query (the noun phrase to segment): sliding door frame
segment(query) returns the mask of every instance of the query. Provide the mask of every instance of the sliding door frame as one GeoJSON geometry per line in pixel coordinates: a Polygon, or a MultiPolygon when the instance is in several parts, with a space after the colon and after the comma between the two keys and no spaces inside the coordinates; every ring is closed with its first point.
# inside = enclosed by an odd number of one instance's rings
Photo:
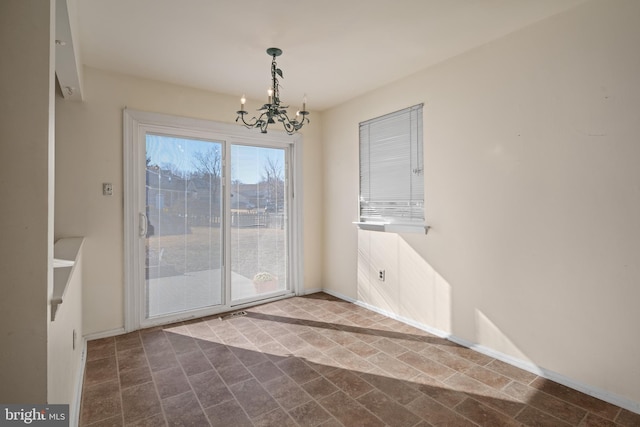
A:
{"type": "Polygon", "coordinates": [[[151,326],[189,319],[241,308],[294,295],[299,295],[304,291],[303,274],[303,259],[302,136],[298,134],[291,136],[281,131],[271,131],[266,135],[236,125],[129,109],[125,108],[123,112],[124,210],[124,327],[127,332],[151,326]],[[222,304],[190,312],[181,313],[156,319],[146,319],[143,307],[145,293],[141,281],[144,277],[144,248],[140,234],[145,228],[140,212],[146,175],[140,172],[140,165],[144,164],[145,140],[147,132],[179,135],[222,143],[226,164],[223,214],[228,222],[229,204],[227,187],[230,175],[229,148],[232,144],[263,146],[287,149],[289,165],[288,187],[290,204],[289,209],[288,258],[289,292],[258,301],[232,305],[229,279],[231,270],[230,256],[227,252],[229,231],[224,232],[224,275],[225,279],[222,304]]]}

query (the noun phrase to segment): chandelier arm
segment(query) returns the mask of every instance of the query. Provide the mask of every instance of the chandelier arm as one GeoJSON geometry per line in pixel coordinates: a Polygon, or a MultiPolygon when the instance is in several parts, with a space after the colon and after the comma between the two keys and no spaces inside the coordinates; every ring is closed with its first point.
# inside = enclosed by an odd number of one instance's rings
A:
{"type": "Polygon", "coordinates": [[[285,114],[285,117],[280,120],[282,123],[287,133],[291,133],[294,129],[295,127],[288,119],[285,114]]]}
{"type": "Polygon", "coordinates": [[[245,127],[250,128],[254,127],[258,120],[255,116],[248,122],[244,119],[245,114],[241,114],[237,117],[236,121],[238,121],[238,119],[241,119],[245,127]]]}
{"type": "Polygon", "coordinates": [[[240,118],[245,127],[249,128],[260,127],[262,122],[267,122],[262,118],[264,117],[266,113],[262,113],[257,119],[255,116],[250,119],[248,123],[244,117],[246,113],[245,111],[241,111],[240,110],[239,115],[236,119],[237,122],[240,118]]]}
{"type": "Polygon", "coordinates": [[[280,120],[285,128],[286,132],[290,135],[302,128],[304,121],[304,117],[303,120],[299,122],[296,120],[291,120],[288,116],[285,110],[281,116],[280,120]]]}

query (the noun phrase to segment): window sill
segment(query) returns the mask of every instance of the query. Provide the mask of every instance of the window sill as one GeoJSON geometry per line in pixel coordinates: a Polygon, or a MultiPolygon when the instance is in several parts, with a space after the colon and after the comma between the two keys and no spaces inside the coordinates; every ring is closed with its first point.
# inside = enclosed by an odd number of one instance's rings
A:
{"type": "Polygon", "coordinates": [[[369,231],[373,231],[397,233],[412,233],[427,234],[431,226],[426,225],[406,224],[396,224],[381,222],[359,222],[357,221],[352,223],[356,225],[361,229],[369,231]]]}

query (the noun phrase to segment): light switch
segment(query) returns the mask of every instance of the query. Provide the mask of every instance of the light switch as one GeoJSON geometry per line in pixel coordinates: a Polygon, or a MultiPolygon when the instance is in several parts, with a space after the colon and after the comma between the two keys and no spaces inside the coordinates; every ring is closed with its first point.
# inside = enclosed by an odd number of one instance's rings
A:
{"type": "Polygon", "coordinates": [[[110,196],[113,194],[113,190],[112,183],[103,183],[103,195],[106,196],[110,196]]]}

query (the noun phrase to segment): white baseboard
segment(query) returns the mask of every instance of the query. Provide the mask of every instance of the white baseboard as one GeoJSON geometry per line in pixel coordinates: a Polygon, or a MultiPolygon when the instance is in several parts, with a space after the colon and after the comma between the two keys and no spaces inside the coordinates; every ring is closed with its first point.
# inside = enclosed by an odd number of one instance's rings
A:
{"type": "Polygon", "coordinates": [[[640,414],[640,403],[615,394],[603,389],[579,382],[573,379],[553,371],[538,366],[531,362],[519,359],[484,346],[474,343],[451,334],[385,310],[380,309],[364,302],[347,297],[332,291],[324,290],[324,292],[362,307],[410,325],[431,334],[448,340],[511,365],[591,396],[604,401],[628,410],[632,412],[640,414]]]}
{"type": "Polygon", "coordinates": [[[321,288],[315,288],[311,289],[304,289],[301,295],[308,295],[316,293],[323,292],[323,289],[321,288]]]}
{"type": "Polygon", "coordinates": [[[78,373],[74,391],[74,409],[73,414],[70,414],[70,427],[78,427],[80,424],[80,414],[81,406],[84,375],[86,365],[87,353],[87,340],[83,338],[82,343],[81,359],[78,373]]]}
{"type": "Polygon", "coordinates": [[[413,320],[379,308],[358,300],[359,301],[354,301],[354,304],[399,321],[424,331],[441,338],[448,339],[451,335],[443,331],[415,321],[413,320]]]}
{"type": "Polygon", "coordinates": [[[483,354],[532,373],[570,388],[628,410],[632,412],[640,414],[640,402],[636,402],[603,389],[583,383],[551,370],[538,366],[533,363],[516,358],[494,350],[490,348],[480,345],[452,335],[446,339],[461,345],[483,354]]]}
{"type": "Polygon", "coordinates": [[[321,289],[321,292],[323,292],[330,295],[335,297],[355,304],[357,301],[353,298],[347,296],[331,290],[325,289],[321,289]]]}
{"type": "Polygon", "coordinates": [[[98,339],[111,337],[123,334],[125,333],[125,331],[124,327],[120,327],[122,328],[118,328],[110,330],[102,331],[85,335],[84,337],[86,341],[89,341],[98,339]]]}

